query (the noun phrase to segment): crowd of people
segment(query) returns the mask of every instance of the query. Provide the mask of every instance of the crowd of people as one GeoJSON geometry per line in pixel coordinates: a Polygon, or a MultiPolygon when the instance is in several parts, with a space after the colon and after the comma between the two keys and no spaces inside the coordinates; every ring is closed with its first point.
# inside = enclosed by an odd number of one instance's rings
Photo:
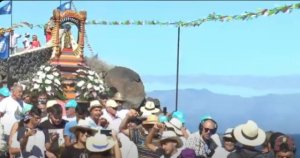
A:
{"type": "Polygon", "coordinates": [[[65,103],[59,100],[50,100],[48,95],[42,93],[37,96],[30,96],[28,92],[24,92],[22,85],[15,84],[9,89],[4,86],[0,89],[0,121],[3,131],[1,143],[7,143],[7,150],[1,150],[1,157],[44,158],[42,157],[55,158],[161,158],[295,158],[296,148],[294,141],[291,137],[283,133],[262,130],[255,121],[249,120],[242,124],[224,131],[218,131],[218,123],[210,116],[205,116],[197,123],[198,131],[191,133],[185,126],[186,121],[183,113],[179,111],[169,113],[161,109],[159,105],[154,100],[146,98],[144,102],[137,108],[128,109],[123,106],[125,102],[123,95],[117,91],[113,96],[101,94],[97,99],[86,102],[80,102],[73,99],[69,100],[65,103]]]}

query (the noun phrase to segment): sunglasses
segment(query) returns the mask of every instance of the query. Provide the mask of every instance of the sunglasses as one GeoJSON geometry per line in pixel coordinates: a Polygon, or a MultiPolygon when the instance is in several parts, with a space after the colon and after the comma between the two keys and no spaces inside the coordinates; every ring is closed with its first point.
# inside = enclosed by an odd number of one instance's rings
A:
{"type": "Polygon", "coordinates": [[[93,132],[88,130],[80,129],[77,130],[80,132],[86,134],[89,136],[92,136],[93,134],[93,132]]]}
{"type": "Polygon", "coordinates": [[[213,129],[208,128],[204,128],[204,130],[207,134],[208,130],[211,134],[215,134],[216,130],[215,128],[213,129]]]}

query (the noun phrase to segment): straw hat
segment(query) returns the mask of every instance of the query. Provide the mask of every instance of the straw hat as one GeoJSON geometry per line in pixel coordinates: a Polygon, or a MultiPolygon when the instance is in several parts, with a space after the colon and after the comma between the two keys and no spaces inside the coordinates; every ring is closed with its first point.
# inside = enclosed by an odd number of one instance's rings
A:
{"type": "Polygon", "coordinates": [[[120,92],[116,92],[112,99],[116,101],[125,101],[124,97],[120,92]]]}
{"type": "Polygon", "coordinates": [[[108,150],[112,148],[115,144],[114,140],[111,138],[110,138],[103,134],[100,134],[99,132],[93,136],[87,138],[86,143],[86,148],[91,152],[100,152],[108,150]]]}
{"type": "Polygon", "coordinates": [[[109,99],[106,101],[106,107],[110,107],[114,108],[118,107],[118,105],[115,100],[109,99]]]}
{"type": "Polygon", "coordinates": [[[184,135],[183,134],[181,130],[181,129],[183,126],[182,122],[178,119],[176,118],[172,118],[169,122],[165,122],[165,125],[169,128],[170,128],[174,129],[175,133],[180,136],[184,135]]]}
{"type": "Polygon", "coordinates": [[[140,112],[147,113],[153,113],[151,114],[157,113],[161,110],[157,108],[155,108],[155,106],[154,102],[150,101],[146,101],[146,102],[145,106],[142,106],[140,110],[142,111],[140,112]]]}
{"type": "Polygon", "coordinates": [[[93,108],[97,107],[101,107],[100,108],[102,107],[101,103],[97,100],[93,100],[94,101],[91,101],[88,109],[90,112],[93,108]]]}
{"type": "Polygon", "coordinates": [[[261,145],[265,141],[266,137],[266,135],[264,131],[258,127],[256,123],[254,121],[250,120],[247,120],[249,121],[245,124],[240,125],[233,129],[233,135],[238,142],[244,145],[251,146],[253,147],[261,145]]]}
{"type": "Polygon", "coordinates": [[[58,104],[57,100],[48,100],[46,104],[46,108],[49,108],[56,104],[58,104]]]}
{"type": "Polygon", "coordinates": [[[175,147],[179,148],[182,147],[183,144],[181,139],[177,136],[175,132],[171,131],[164,131],[162,134],[160,141],[161,145],[162,144],[169,141],[173,141],[177,142],[177,146],[175,147]]]}
{"type": "Polygon", "coordinates": [[[158,117],[155,115],[149,115],[146,120],[141,123],[144,124],[155,124],[159,122],[158,117]]]}
{"type": "Polygon", "coordinates": [[[70,131],[74,133],[76,133],[74,132],[78,129],[83,129],[88,131],[94,134],[98,131],[96,130],[91,128],[89,125],[88,121],[83,119],[81,119],[79,120],[77,125],[70,128],[70,131]]]}

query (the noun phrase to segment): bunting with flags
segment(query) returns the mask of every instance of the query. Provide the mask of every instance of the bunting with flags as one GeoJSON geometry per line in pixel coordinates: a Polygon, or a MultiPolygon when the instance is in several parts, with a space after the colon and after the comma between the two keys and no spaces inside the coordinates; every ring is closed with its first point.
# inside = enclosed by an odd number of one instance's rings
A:
{"type": "Polygon", "coordinates": [[[67,1],[69,2],[66,2],[62,4],[58,7],[56,8],[59,9],[60,11],[71,10],[71,1],[67,1]]]}
{"type": "Polygon", "coordinates": [[[11,14],[12,8],[12,2],[11,1],[7,3],[7,4],[0,8],[0,15],[9,14],[11,14]]]}
{"type": "Polygon", "coordinates": [[[4,35],[0,36],[0,59],[7,59],[9,56],[9,35],[4,35]]]}

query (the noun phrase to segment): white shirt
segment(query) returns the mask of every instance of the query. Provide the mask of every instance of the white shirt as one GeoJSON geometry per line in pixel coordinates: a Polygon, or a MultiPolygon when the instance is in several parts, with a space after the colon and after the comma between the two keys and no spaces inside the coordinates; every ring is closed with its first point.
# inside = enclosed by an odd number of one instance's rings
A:
{"type": "Polygon", "coordinates": [[[25,37],[23,41],[23,42],[25,48],[30,48],[30,41],[29,37],[25,37]]]}
{"type": "Polygon", "coordinates": [[[14,123],[20,120],[21,120],[21,116],[22,108],[20,104],[10,96],[4,99],[0,102],[0,112],[3,113],[3,116],[0,121],[4,128],[4,134],[9,135],[10,133],[10,131],[14,123]]]}
{"type": "Polygon", "coordinates": [[[107,109],[104,109],[102,110],[103,114],[101,117],[106,119],[109,122],[108,129],[112,129],[113,130],[117,133],[119,133],[119,128],[122,121],[122,119],[121,118],[117,116],[115,117],[110,114],[105,110],[107,109]]]}
{"type": "Polygon", "coordinates": [[[14,33],[11,37],[10,46],[16,48],[17,46],[17,39],[21,37],[21,35],[19,34],[14,33]]]}
{"type": "MultiPolygon", "coordinates": [[[[21,154],[21,158],[25,158],[29,156],[29,155],[36,158],[44,158],[45,156],[44,154],[46,149],[45,148],[45,137],[44,133],[40,130],[37,129],[37,131],[34,135],[30,136],[29,137],[26,146],[25,151],[22,151],[21,154]]],[[[17,136],[18,132],[17,132],[13,135],[12,140],[12,142],[11,147],[18,148],[20,148],[20,143],[17,139],[17,136]]]]}

